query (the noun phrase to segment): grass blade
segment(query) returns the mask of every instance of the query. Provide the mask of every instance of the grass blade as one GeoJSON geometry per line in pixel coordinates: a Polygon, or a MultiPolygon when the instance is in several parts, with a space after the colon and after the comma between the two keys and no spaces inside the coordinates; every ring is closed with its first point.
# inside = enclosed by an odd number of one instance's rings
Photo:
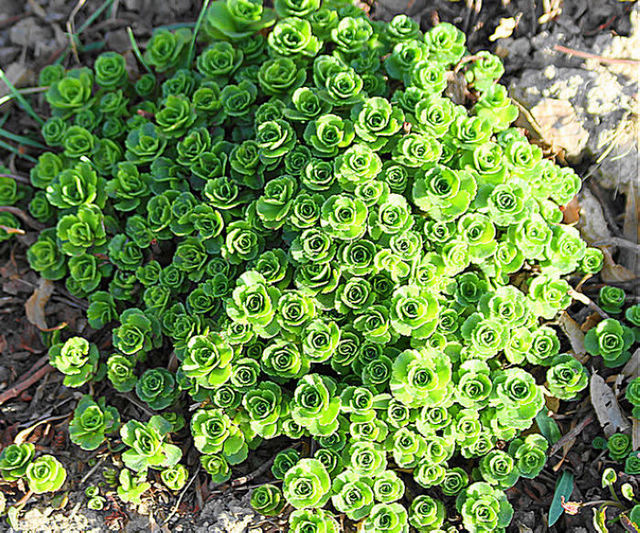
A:
{"type": "MultiPolygon", "coordinates": [[[[23,94],[34,94],[44,92],[50,88],[47,86],[43,86],[41,87],[36,87],[21,89],[16,92],[23,94]]],[[[11,93],[0,98],[0,107],[6,103],[14,99],[16,94],[11,93]]],[[[8,116],[8,112],[5,116],[6,117],[8,116]]],[[[4,121],[1,123],[4,124],[4,121]]]]}
{"type": "Polygon", "coordinates": [[[550,444],[554,444],[559,441],[562,435],[556,421],[549,417],[544,407],[536,416],[535,420],[541,433],[547,440],[550,444]]]}
{"type": "Polygon", "coordinates": [[[200,13],[195,26],[187,58],[187,66],[189,67],[192,63],[194,58],[195,50],[195,46],[198,33],[202,24],[209,4],[209,0],[204,0],[200,13]]]}
{"type": "Polygon", "coordinates": [[[549,528],[557,522],[564,512],[564,508],[562,503],[568,501],[574,489],[574,478],[573,474],[567,471],[563,471],[556,484],[554,495],[549,511],[548,522],[549,528]]]}
{"type": "Polygon", "coordinates": [[[76,34],[79,35],[93,23],[102,13],[104,11],[112,5],[114,0],[105,0],[101,6],[93,12],[81,26],[76,30],[76,34]]]}
{"type": "Polygon", "coordinates": [[[19,143],[28,146],[44,150],[50,149],[47,146],[27,137],[21,135],[15,134],[0,127],[0,135],[8,139],[19,143]]]}
{"type": "Polygon", "coordinates": [[[151,70],[144,60],[141,52],[138,46],[133,33],[131,27],[127,27],[127,33],[128,33],[132,48],[135,55],[138,60],[144,67],[148,73],[153,74],[151,70]]]}
{"type": "Polygon", "coordinates": [[[85,52],[90,52],[102,50],[106,45],[106,41],[99,41],[95,42],[89,43],[87,45],[83,45],[80,47],[80,51],[84,53],[85,52]]]}
{"type": "Polygon", "coordinates": [[[3,70],[0,67],[0,79],[6,84],[14,98],[20,102],[25,111],[41,125],[43,125],[45,121],[37,114],[29,103],[22,95],[20,92],[11,82],[6,76],[3,70]]]}
{"type": "Polygon", "coordinates": [[[37,163],[37,159],[36,159],[31,156],[27,154],[22,152],[20,149],[13,146],[0,140],[0,148],[4,149],[16,155],[17,156],[29,161],[33,163],[37,163]]]}

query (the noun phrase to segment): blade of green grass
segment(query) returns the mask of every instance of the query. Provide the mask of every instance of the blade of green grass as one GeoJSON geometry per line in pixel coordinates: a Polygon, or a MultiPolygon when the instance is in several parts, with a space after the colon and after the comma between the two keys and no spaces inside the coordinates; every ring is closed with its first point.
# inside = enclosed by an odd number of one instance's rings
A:
{"type": "Polygon", "coordinates": [[[16,134],[13,133],[2,128],[0,128],[0,136],[27,146],[44,150],[48,150],[48,147],[28,137],[16,134]]]}
{"type": "Polygon", "coordinates": [[[57,65],[62,64],[62,63],[66,58],[68,56],[70,49],[68,45],[67,47],[54,62],[53,64],[57,65]]]}
{"type": "Polygon", "coordinates": [[[110,7],[114,0],[105,0],[101,6],[93,12],[81,26],[76,30],[76,34],[79,35],[93,23],[108,7],[110,7]]]}
{"type": "Polygon", "coordinates": [[[135,55],[138,60],[150,74],[153,74],[151,70],[144,60],[141,52],[138,46],[132,31],[131,27],[127,27],[127,33],[128,33],[132,48],[135,55]]]}
{"type": "Polygon", "coordinates": [[[0,140],[0,148],[4,149],[16,155],[17,156],[27,160],[33,163],[37,163],[37,159],[36,159],[29,155],[21,152],[19,149],[5,142],[0,140]]]}
{"type": "Polygon", "coordinates": [[[98,51],[102,49],[106,46],[106,42],[104,41],[99,41],[95,42],[89,43],[86,45],[81,45],[78,49],[82,52],[89,52],[98,51]]]}
{"type": "Polygon", "coordinates": [[[4,126],[4,125],[7,121],[9,117],[9,113],[7,111],[0,119],[0,127],[4,126]]]}
{"type": "Polygon", "coordinates": [[[572,473],[567,471],[563,471],[556,483],[553,499],[550,506],[548,517],[548,524],[550,528],[552,526],[557,522],[564,512],[563,503],[568,501],[571,496],[574,489],[574,477],[572,473]]]}
{"type": "Polygon", "coordinates": [[[196,23],[192,38],[190,45],[189,52],[187,58],[187,66],[189,67],[192,63],[194,58],[195,50],[195,46],[198,33],[202,24],[209,4],[209,0],[204,0],[199,16],[196,23]]]}
{"type": "Polygon", "coordinates": [[[0,79],[6,84],[14,98],[20,102],[25,111],[41,125],[43,125],[45,121],[35,112],[29,102],[24,98],[20,92],[11,82],[6,76],[3,70],[0,67],[0,79]]]}
{"type": "MultiPolygon", "coordinates": [[[[47,86],[42,87],[36,87],[28,88],[17,90],[17,93],[24,94],[34,94],[44,92],[50,88],[47,86]]],[[[6,103],[12,100],[16,97],[15,93],[11,93],[0,98],[0,107],[6,103]]]]}

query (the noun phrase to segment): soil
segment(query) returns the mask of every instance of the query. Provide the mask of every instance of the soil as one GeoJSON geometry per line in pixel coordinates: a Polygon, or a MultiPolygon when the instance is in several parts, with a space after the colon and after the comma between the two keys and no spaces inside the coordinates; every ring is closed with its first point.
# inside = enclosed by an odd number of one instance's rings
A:
{"type": "MultiPolygon", "coordinates": [[[[281,520],[260,518],[248,506],[248,488],[269,478],[263,473],[236,488],[208,486],[204,473],[183,493],[173,494],[157,482],[137,510],[109,496],[104,511],[87,510],[84,486],[99,485],[104,496],[110,490],[102,472],[120,466],[105,446],[89,454],[68,442],[67,426],[79,394],[62,386],[61,375],[46,368],[46,353],[39,329],[27,317],[24,305],[41,283],[37,274],[30,270],[25,256],[27,247],[36,237],[34,230],[0,245],[0,395],[31,373],[42,375],[17,396],[0,404],[0,447],[12,442],[17,435],[36,444],[39,450],[57,455],[69,472],[68,492],[29,498],[17,522],[19,531],[84,533],[111,530],[118,531],[251,533],[285,531],[281,520]]],[[[548,61],[543,44],[548,41],[578,51],[592,51],[599,39],[630,35],[630,14],[639,7],[633,2],[613,0],[503,0],[499,1],[381,0],[371,6],[371,16],[387,20],[397,13],[405,13],[419,20],[424,30],[441,20],[451,22],[467,32],[470,51],[489,49],[503,56],[505,65],[504,84],[516,82],[525,69],[542,68],[548,61]],[[496,40],[491,37],[502,19],[511,18],[518,22],[512,33],[496,40]],[[560,12],[553,13],[554,6],[561,6],[560,12]]],[[[64,65],[73,66],[77,61],[66,31],[82,29],[75,47],[81,60],[108,48],[131,55],[127,27],[131,27],[139,43],[145,43],[153,27],[194,21],[203,3],[199,0],[113,0],[95,20],[87,20],[106,3],[101,0],[0,0],[0,66],[17,87],[35,86],[39,69],[63,56],[64,65]]],[[[583,401],[548,405],[563,434],[590,418],[579,435],[551,457],[546,468],[536,480],[522,480],[508,493],[516,514],[509,532],[593,532],[591,506],[574,516],[565,514],[554,528],[546,527],[546,518],[560,470],[570,470],[575,476],[575,489],[570,500],[584,503],[608,498],[600,483],[603,468],[616,465],[590,445],[595,436],[603,434],[587,394],[583,401]]],[[[49,300],[41,304],[39,316],[51,335],[65,323],[74,333],[88,335],[101,346],[109,341],[103,334],[90,330],[82,313],[87,304],[71,296],[57,284],[49,300]]],[[[628,198],[595,185],[596,201],[619,236],[624,234],[623,222],[628,198]]],[[[38,126],[22,109],[3,107],[0,114],[9,113],[3,128],[19,134],[36,132],[38,126]]],[[[252,473],[287,444],[275,441],[269,450],[258,451],[246,464],[234,469],[234,479],[252,473]]],[[[0,162],[13,172],[27,176],[30,163],[0,148],[0,162]]],[[[126,418],[144,415],[141,409],[124,395],[108,398],[126,418]]],[[[25,486],[1,484],[0,513],[3,497],[11,505],[23,498],[25,486]]],[[[554,64],[583,68],[585,59],[555,52],[554,64]]],[[[591,313],[579,302],[568,311],[580,325],[591,313]]],[[[592,170],[596,158],[587,156],[574,165],[584,176],[592,170]]],[[[587,366],[600,372],[612,386],[617,374],[592,361],[587,366]]],[[[186,450],[187,465],[194,471],[199,459],[194,449],[186,450]]],[[[602,282],[594,278],[584,289],[593,298],[602,282]]],[[[637,279],[622,283],[638,297],[637,279]]],[[[639,493],[638,479],[627,479],[633,484],[639,493]]],[[[13,529],[0,522],[0,531],[13,529]]],[[[7,92],[0,81],[0,97],[7,92]]],[[[619,524],[610,531],[623,531],[619,524]]]]}

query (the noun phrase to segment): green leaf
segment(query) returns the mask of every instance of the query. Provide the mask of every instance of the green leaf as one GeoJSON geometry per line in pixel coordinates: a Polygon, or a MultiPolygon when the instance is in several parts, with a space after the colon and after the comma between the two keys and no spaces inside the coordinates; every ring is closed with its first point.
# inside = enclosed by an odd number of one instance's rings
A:
{"type": "Polygon", "coordinates": [[[544,408],[538,414],[535,419],[541,434],[546,438],[548,442],[552,445],[559,441],[562,435],[558,425],[552,418],[548,416],[547,412],[544,408]]]}
{"type": "Polygon", "coordinates": [[[556,484],[554,495],[549,511],[548,524],[550,528],[552,526],[557,522],[564,512],[562,505],[562,501],[568,501],[574,489],[574,475],[568,471],[564,471],[561,475],[556,484]]]}
{"type": "Polygon", "coordinates": [[[10,507],[7,512],[7,521],[11,527],[15,530],[20,530],[19,523],[19,515],[20,509],[16,507],[10,507]]]}
{"type": "Polygon", "coordinates": [[[601,482],[603,488],[608,487],[612,487],[616,483],[617,479],[617,474],[614,468],[606,468],[603,473],[601,482]]]}
{"type": "Polygon", "coordinates": [[[593,525],[596,530],[600,533],[610,533],[606,525],[606,512],[607,506],[603,506],[598,509],[593,509],[594,516],[593,517],[593,525]]]}

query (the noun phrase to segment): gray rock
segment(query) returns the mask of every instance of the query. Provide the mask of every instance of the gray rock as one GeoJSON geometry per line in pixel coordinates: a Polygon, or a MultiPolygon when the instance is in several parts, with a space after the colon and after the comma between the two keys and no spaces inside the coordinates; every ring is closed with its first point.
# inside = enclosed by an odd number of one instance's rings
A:
{"type": "MultiPolygon", "coordinates": [[[[594,60],[582,61],[579,67],[559,66],[553,61],[549,61],[544,69],[527,69],[511,83],[510,90],[511,96],[529,109],[546,140],[556,148],[564,149],[568,160],[573,163],[580,162],[585,156],[597,162],[596,174],[602,187],[611,189],[618,188],[624,191],[629,183],[638,179],[638,126],[637,107],[638,65],[602,63],[594,60]]],[[[594,49],[604,57],[638,57],[640,48],[638,40],[638,12],[631,14],[635,30],[630,37],[598,36],[594,49]]],[[[545,39],[542,34],[532,40],[534,54],[542,54],[551,57],[553,44],[558,35],[550,36],[545,49],[540,41],[545,39]]],[[[576,49],[585,49],[583,44],[576,49]]]]}
{"type": "Polygon", "coordinates": [[[52,32],[45,27],[39,24],[35,17],[28,17],[21,20],[11,27],[9,34],[10,40],[16,45],[28,47],[34,46],[34,43],[41,42],[50,39],[52,36],[52,32]]]}
{"type": "Polygon", "coordinates": [[[195,533],[245,533],[257,517],[257,516],[251,508],[249,502],[251,493],[247,492],[242,498],[238,498],[234,493],[225,494],[208,502],[203,509],[199,520],[201,525],[195,527],[195,533]]]}

